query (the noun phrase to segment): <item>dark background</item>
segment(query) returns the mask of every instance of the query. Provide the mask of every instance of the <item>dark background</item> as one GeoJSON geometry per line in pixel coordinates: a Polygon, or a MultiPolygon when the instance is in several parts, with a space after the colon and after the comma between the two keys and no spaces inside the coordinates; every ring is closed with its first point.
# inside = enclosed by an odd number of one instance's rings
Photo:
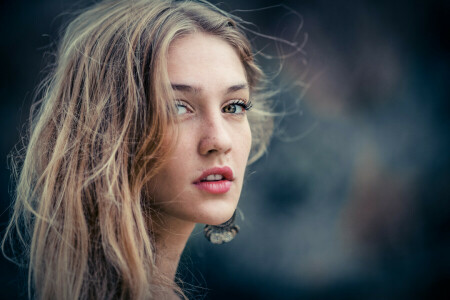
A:
{"type": "MultiPolygon", "coordinates": [[[[257,24],[251,29],[302,43],[307,36],[304,52],[287,59],[282,74],[273,80],[282,91],[275,99],[278,109],[290,112],[277,120],[277,131],[267,155],[250,167],[239,207],[243,215],[236,220],[242,229],[234,241],[218,247],[207,243],[199,226],[188,243],[180,264],[179,272],[189,296],[199,299],[450,299],[450,249],[449,228],[450,218],[449,101],[450,1],[343,1],[282,1],[301,15],[304,23],[299,35],[293,35],[301,20],[284,7],[249,12],[241,11],[236,14],[257,24]]],[[[16,0],[0,3],[1,116],[0,233],[4,232],[10,214],[11,190],[10,172],[7,166],[7,156],[19,139],[27,118],[35,87],[43,77],[42,71],[51,59],[49,54],[58,40],[58,30],[72,15],[67,13],[92,2],[55,0],[37,1],[16,0]]],[[[23,299],[26,294],[26,272],[0,257],[0,299],[23,299]]],[[[273,1],[226,1],[219,6],[226,10],[263,8],[282,3],[273,1]]],[[[277,61],[258,58],[268,72],[274,72],[277,61]]],[[[254,41],[259,48],[268,44],[267,53],[273,52],[273,42],[259,38],[254,41]]]]}

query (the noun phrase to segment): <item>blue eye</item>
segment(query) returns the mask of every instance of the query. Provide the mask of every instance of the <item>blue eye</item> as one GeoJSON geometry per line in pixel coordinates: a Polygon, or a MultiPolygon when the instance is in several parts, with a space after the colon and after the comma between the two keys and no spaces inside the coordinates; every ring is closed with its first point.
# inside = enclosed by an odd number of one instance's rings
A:
{"type": "Polygon", "coordinates": [[[188,113],[189,111],[188,106],[181,101],[180,100],[176,100],[175,103],[177,109],[177,113],[178,115],[182,115],[188,113]]]}
{"type": "Polygon", "coordinates": [[[177,105],[177,114],[179,115],[187,113],[187,109],[186,106],[178,104],[177,105]]]}
{"type": "Polygon", "coordinates": [[[227,104],[222,110],[225,113],[238,114],[242,114],[246,111],[251,109],[252,105],[250,100],[248,103],[247,103],[242,100],[233,100],[232,102],[227,104]]]}

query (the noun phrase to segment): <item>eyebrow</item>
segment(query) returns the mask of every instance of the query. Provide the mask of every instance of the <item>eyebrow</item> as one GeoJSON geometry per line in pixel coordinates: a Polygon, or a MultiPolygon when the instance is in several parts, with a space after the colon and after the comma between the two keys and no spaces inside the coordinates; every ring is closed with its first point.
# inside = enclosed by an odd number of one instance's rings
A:
{"type": "MultiPolygon", "coordinates": [[[[200,88],[184,84],[171,84],[172,89],[175,91],[179,91],[197,94],[201,93],[202,89],[200,88]]],[[[239,84],[233,85],[227,88],[226,90],[226,94],[227,94],[241,90],[242,90],[248,89],[248,84],[246,83],[241,83],[239,84]]]]}

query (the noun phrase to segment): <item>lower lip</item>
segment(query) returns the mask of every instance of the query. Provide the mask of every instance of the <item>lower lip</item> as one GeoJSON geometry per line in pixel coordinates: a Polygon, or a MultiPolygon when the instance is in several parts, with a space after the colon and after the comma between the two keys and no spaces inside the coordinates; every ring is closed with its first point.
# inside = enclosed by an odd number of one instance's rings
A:
{"type": "Polygon", "coordinates": [[[230,190],[232,182],[227,180],[221,180],[219,181],[207,181],[195,183],[196,187],[207,192],[214,194],[222,194],[227,192],[230,190]]]}

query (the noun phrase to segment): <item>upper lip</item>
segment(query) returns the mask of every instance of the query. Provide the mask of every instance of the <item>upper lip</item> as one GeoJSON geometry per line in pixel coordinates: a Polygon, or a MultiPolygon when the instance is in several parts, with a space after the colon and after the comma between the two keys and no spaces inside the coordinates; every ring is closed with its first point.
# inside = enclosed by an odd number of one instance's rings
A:
{"type": "Polygon", "coordinates": [[[203,172],[200,177],[199,177],[193,182],[196,183],[197,183],[208,176],[213,174],[217,174],[222,175],[225,179],[230,181],[234,180],[233,172],[231,168],[227,166],[223,166],[225,167],[216,167],[208,169],[203,172]]]}

